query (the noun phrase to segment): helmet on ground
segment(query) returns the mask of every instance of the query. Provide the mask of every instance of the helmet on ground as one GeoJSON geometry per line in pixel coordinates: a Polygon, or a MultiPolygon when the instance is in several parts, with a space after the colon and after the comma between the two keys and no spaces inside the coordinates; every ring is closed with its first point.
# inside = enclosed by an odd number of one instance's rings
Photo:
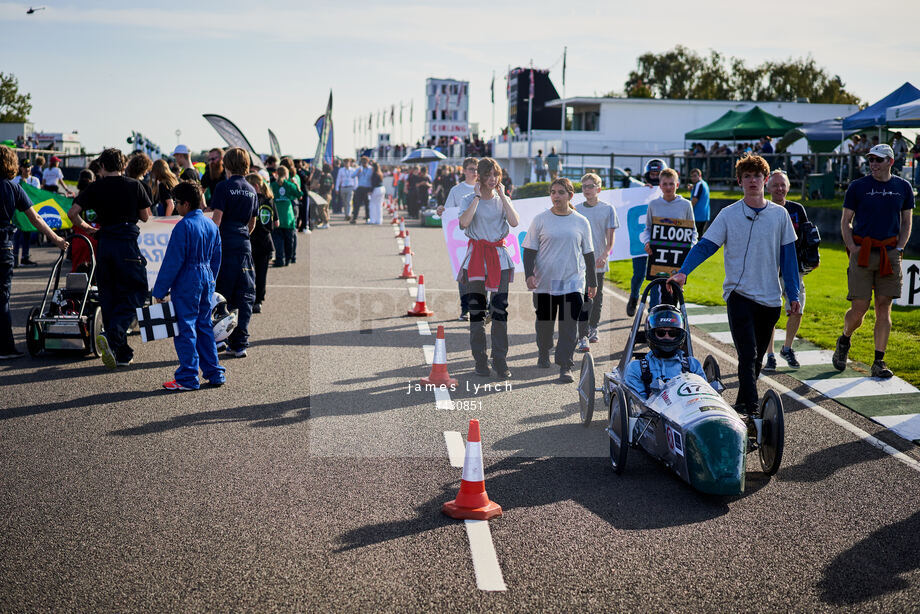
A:
{"type": "Polygon", "coordinates": [[[646,334],[647,342],[654,355],[659,358],[672,358],[682,346],[686,337],[686,333],[681,313],[674,305],[660,304],[652,308],[649,313],[646,324],[646,334]]]}
{"type": "Polygon", "coordinates": [[[667,164],[662,160],[657,158],[653,158],[646,163],[643,174],[644,180],[651,185],[657,186],[659,183],[658,174],[662,171],[668,168],[667,164]],[[652,173],[656,174],[652,177],[652,173]]]}
{"type": "Polygon", "coordinates": [[[237,326],[237,310],[230,310],[225,298],[221,294],[214,292],[211,299],[211,306],[212,310],[211,317],[215,340],[218,343],[225,341],[237,326]]]}

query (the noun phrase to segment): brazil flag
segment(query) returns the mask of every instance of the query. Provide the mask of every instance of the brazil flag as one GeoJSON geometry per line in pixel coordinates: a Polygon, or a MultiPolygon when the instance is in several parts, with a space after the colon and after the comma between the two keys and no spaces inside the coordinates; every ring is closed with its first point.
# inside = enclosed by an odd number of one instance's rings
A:
{"type": "MultiPolygon", "coordinates": [[[[72,223],[66,214],[72,205],[73,199],[62,196],[58,194],[39,189],[21,182],[21,186],[33,204],[33,209],[46,223],[53,230],[65,230],[72,227],[72,223]]],[[[24,232],[37,231],[23,212],[16,211],[13,221],[24,232]]]]}

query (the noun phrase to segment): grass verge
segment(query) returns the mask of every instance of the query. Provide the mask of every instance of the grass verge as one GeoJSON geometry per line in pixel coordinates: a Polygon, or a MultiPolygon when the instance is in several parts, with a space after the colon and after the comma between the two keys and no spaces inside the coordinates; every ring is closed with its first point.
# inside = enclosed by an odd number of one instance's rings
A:
{"type": "MultiPolygon", "coordinates": [[[[821,244],[822,265],[805,277],[806,293],[806,305],[798,335],[823,348],[832,350],[842,330],[843,317],[849,306],[846,296],[847,290],[846,271],[848,260],[843,245],[821,244]]],[[[893,326],[886,353],[886,361],[898,376],[916,386],[920,386],[920,309],[895,306],[892,313],[893,326]]],[[[686,301],[706,305],[725,305],[722,296],[722,285],[724,278],[723,251],[721,249],[691,274],[685,287],[686,301]]],[[[870,309],[861,328],[853,335],[850,358],[870,365],[874,356],[873,328],[875,321],[874,312],[870,309]]],[[[631,261],[611,262],[611,270],[608,276],[617,286],[628,291],[632,270],[631,261]]],[[[783,312],[777,325],[782,329],[785,325],[786,317],[783,312]]]]}

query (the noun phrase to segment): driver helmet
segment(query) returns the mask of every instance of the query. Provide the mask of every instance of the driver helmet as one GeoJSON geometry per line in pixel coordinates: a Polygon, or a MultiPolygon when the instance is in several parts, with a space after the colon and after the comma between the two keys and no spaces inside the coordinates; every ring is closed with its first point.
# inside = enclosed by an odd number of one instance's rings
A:
{"type": "Polygon", "coordinates": [[[644,180],[649,184],[655,186],[659,185],[659,173],[668,168],[667,164],[661,159],[653,158],[646,163],[643,174],[644,180]],[[651,176],[653,172],[655,176],[651,176]]]}
{"type": "Polygon", "coordinates": [[[646,340],[653,354],[659,358],[669,358],[674,356],[684,343],[686,333],[684,329],[682,315],[677,308],[669,304],[660,304],[653,307],[649,313],[646,324],[646,340]]]}
{"type": "Polygon", "coordinates": [[[226,300],[220,293],[214,292],[211,299],[211,317],[215,340],[218,343],[224,342],[230,335],[236,327],[237,323],[237,310],[229,310],[226,300]]]}

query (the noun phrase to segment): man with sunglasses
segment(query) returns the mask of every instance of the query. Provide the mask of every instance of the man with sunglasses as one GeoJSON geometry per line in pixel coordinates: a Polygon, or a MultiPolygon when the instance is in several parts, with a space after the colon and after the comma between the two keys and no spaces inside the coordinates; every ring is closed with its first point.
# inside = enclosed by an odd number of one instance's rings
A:
{"type": "Polygon", "coordinates": [[[912,212],[915,205],[913,192],[909,182],[891,174],[894,157],[893,149],[887,144],[873,146],[866,156],[871,174],[853,181],[846,191],[841,220],[841,233],[850,257],[847,273],[848,289],[847,299],[852,303],[845,316],[842,335],[838,338],[832,360],[834,367],[841,371],[845,369],[852,335],[861,325],[871,302],[873,290],[875,294],[875,325],[874,329],[875,355],[871,370],[872,377],[889,378],[894,375],[885,362],[884,357],[891,328],[891,300],[900,296],[902,284],[901,261],[903,251],[911,234],[912,212]]]}
{"type": "Polygon", "coordinates": [[[682,316],[677,308],[669,304],[658,304],[651,309],[646,321],[646,338],[651,351],[649,355],[632,360],[627,367],[624,382],[645,400],[654,392],[658,393],[663,387],[663,382],[684,372],[692,372],[706,379],[705,374],[699,361],[693,357],[688,357],[682,349],[686,334],[682,316]]]}

